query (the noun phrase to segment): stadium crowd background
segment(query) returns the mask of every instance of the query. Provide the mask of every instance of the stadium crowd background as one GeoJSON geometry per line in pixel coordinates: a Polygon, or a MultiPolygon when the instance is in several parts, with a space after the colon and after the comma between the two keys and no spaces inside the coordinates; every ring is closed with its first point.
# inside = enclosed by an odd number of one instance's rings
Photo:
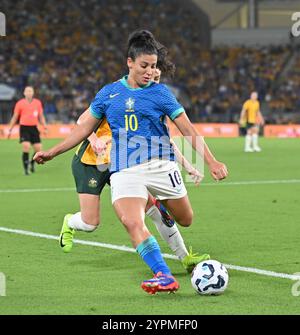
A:
{"type": "Polygon", "coordinates": [[[121,0],[90,0],[54,2],[49,0],[41,2],[28,0],[15,2],[5,1],[1,10],[7,14],[7,37],[1,38],[0,49],[0,81],[15,88],[17,92],[15,99],[8,104],[0,104],[2,119],[0,123],[5,123],[10,118],[15,101],[21,97],[24,85],[32,85],[36,90],[36,96],[42,100],[46,118],[49,123],[61,122],[66,123],[75,122],[78,117],[88,106],[97,91],[106,83],[117,80],[126,72],[124,54],[124,41],[130,32],[138,28],[146,28],[152,31],[159,40],[169,48],[171,57],[176,64],[177,69],[175,78],[163,78],[163,81],[171,85],[185,107],[192,121],[199,122],[237,122],[242,104],[249,96],[250,91],[257,89],[263,112],[268,115],[266,121],[273,124],[296,123],[300,122],[300,69],[300,59],[298,47],[291,44],[279,46],[250,47],[242,46],[232,48],[221,46],[211,48],[208,29],[209,19],[192,1],[181,1],[177,4],[178,0],[121,0]],[[293,68],[289,67],[291,58],[295,59],[293,68]]]}

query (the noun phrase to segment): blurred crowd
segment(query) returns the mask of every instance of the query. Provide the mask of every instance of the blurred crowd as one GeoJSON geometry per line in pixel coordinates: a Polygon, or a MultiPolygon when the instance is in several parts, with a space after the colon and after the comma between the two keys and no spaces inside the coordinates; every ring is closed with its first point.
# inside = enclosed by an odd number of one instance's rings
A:
{"type": "Polygon", "coordinates": [[[39,2],[31,0],[25,1],[10,1],[6,0],[1,9],[7,16],[7,36],[0,41],[0,81],[16,88],[20,99],[24,85],[32,85],[36,90],[36,95],[43,101],[47,122],[75,122],[79,114],[87,108],[97,91],[105,84],[118,79],[127,72],[125,54],[127,38],[130,32],[138,28],[150,29],[158,39],[168,47],[171,58],[176,65],[176,73],[174,78],[163,78],[163,82],[169,84],[185,107],[192,121],[207,122],[236,122],[243,103],[252,90],[258,90],[263,109],[269,112],[271,123],[292,122],[300,105],[300,76],[300,56],[296,60],[296,66],[283,79],[281,74],[296,51],[289,46],[254,48],[239,47],[235,48],[218,47],[213,49],[209,49],[209,20],[191,1],[169,0],[108,0],[82,0],[78,1],[66,0],[62,2],[46,0],[39,2]]]}

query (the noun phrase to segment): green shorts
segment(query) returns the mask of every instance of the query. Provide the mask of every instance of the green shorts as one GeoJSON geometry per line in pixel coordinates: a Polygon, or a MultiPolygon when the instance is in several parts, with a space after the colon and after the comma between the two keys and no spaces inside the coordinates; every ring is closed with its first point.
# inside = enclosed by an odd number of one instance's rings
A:
{"type": "Polygon", "coordinates": [[[258,126],[254,123],[247,122],[246,124],[246,128],[247,130],[254,127],[256,127],[258,126]]]}
{"type": "Polygon", "coordinates": [[[100,195],[105,185],[106,184],[110,185],[109,179],[111,174],[110,174],[109,170],[103,171],[98,171],[97,166],[84,164],[77,155],[74,155],[72,162],[72,169],[73,175],[75,180],[77,193],[83,193],[87,194],[100,195]]]}

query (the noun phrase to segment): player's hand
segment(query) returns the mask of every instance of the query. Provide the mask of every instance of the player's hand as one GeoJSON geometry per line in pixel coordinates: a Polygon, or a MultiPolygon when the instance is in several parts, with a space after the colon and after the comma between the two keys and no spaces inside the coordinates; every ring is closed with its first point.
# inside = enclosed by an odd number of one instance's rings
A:
{"type": "Polygon", "coordinates": [[[37,162],[35,163],[41,164],[45,164],[45,162],[50,160],[53,159],[53,155],[52,155],[47,151],[40,151],[38,152],[34,155],[33,160],[37,162]]]}
{"type": "Polygon", "coordinates": [[[191,177],[196,186],[198,186],[204,177],[204,175],[200,173],[201,172],[194,168],[192,168],[192,169],[188,171],[188,173],[191,177]]]}
{"type": "Polygon", "coordinates": [[[95,153],[95,154],[100,156],[104,154],[107,148],[107,141],[105,139],[101,138],[97,138],[95,141],[91,142],[91,144],[92,148],[95,153]]]}
{"type": "Polygon", "coordinates": [[[46,127],[44,127],[43,131],[44,135],[47,135],[48,133],[48,128],[46,127]]]}
{"type": "Polygon", "coordinates": [[[12,129],[9,129],[8,132],[7,139],[10,139],[12,133],[12,129]]]}
{"type": "Polygon", "coordinates": [[[210,172],[214,180],[215,179],[217,181],[225,179],[228,175],[228,171],[226,166],[224,163],[214,160],[209,165],[210,172]]]}
{"type": "Polygon", "coordinates": [[[244,127],[245,125],[245,121],[241,119],[240,118],[239,122],[238,122],[240,127],[244,127]]]}

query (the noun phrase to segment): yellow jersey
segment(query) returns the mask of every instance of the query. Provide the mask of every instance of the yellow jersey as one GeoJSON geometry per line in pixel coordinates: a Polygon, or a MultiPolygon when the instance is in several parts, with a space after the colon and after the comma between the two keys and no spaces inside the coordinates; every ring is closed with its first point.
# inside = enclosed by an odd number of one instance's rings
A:
{"type": "MultiPolygon", "coordinates": [[[[108,164],[110,163],[110,159],[111,143],[108,144],[106,150],[104,154],[100,156],[97,156],[93,150],[91,145],[87,138],[86,140],[85,140],[81,143],[76,151],[76,153],[80,158],[82,163],[89,165],[95,165],[108,164]]],[[[96,128],[95,133],[98,138],[103,137],[103,140],[107,140],[112,138],[112,135],[111,130],[105,118],[104,118],[97,129],[96,128]]]]}
{"type": "Polygon", "coordinates": [[[249,99],[243,104],[243,110],[247,111],[246,112],[246,122],[256,124],[257,122],[258,113],[260,110],[260,105],[259,101],[256,100],[256,101],[249,99]]]}

